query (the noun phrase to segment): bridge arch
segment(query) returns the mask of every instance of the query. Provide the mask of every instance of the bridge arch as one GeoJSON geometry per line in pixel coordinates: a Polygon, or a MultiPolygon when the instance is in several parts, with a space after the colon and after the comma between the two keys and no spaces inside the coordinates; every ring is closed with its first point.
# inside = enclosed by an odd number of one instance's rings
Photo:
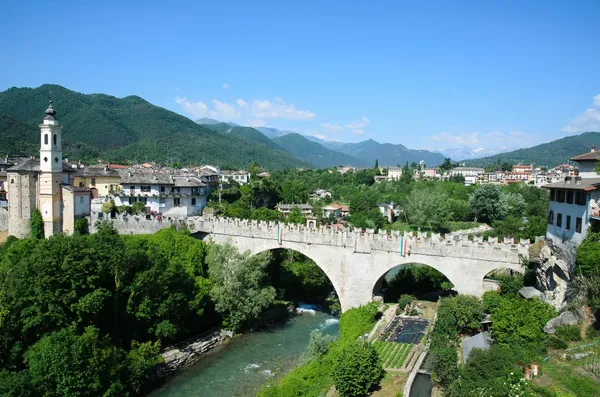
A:
{"type": "Polygon", "coordinates": [[[383,298],[385,303],[395,303],[401,294],[409,294],[414,295],[419,299],[429,300],[450,294],[454,291],[454,284],[443,273],[431,266],[420,263],[408,263],[394,266],[379,278],[373,288],[373,296],[379,296],[383,298]]]}

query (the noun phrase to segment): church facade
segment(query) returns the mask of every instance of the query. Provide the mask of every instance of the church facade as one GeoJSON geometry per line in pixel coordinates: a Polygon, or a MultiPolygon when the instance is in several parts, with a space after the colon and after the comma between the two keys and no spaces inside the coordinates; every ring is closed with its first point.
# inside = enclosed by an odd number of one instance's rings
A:
{"type": "Polygon", "coordinates": [[[20,159],[15,165],[7,169],[8,213],[8,234],[20,238],[28,236],[30,231],[30,223],[31,215],[38,208],[44,221],[44,233],[46,238],[59,233],[73,234],[74,228],[74,222],[79,217],[90,215],[90,190],[72,185],[72,177],[75,172],[63,163],[61,127],[55,113],[51,99],[40,128],[40,155],[38,160],[33,157],[20,159]]]}

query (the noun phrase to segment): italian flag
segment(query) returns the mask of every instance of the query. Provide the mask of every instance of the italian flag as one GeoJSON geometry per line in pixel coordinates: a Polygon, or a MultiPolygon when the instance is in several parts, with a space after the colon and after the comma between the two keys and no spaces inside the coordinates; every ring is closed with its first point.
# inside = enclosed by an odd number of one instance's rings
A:
{"type": "Polygon", "coordinates": [[[277,232],[277,240],[280,246],[281,244],[282,246],[282,234],[283,234],[279,224],[278,223],[277,232]]]}
{"type": "Polygon", "coordinates": [[[401,237],[400,242],[400,252],[401,256],[405,257],[407,255],[408,241],[403,238],[405,237],[401,237]]]}

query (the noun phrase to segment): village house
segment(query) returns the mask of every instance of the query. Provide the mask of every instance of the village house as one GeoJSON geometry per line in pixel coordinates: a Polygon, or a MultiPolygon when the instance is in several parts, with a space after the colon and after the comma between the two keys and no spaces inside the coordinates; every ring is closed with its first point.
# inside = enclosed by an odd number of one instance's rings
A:
{"type": "Polygon", "coordinates": [[[121,189],[121,176],[120,172],[124,172],[129,167],[120,165],[108,164],[105,165],[101,164],[88,167],[80,167],[75,170],[73,185],[89,189],[92,193],[93,198],[101,198],[109,196],[115,191],[121,189]]]}
{"type": "Polygon", "coordinates": [[[324,207],[323,206],[322,212],[323,210],[323,216],[324,218],[328,218],[332,215],[336,218],[343,218],[349,215],[349,206],[343,205],[341,205],[337,203],[333,203],[329,205],[324,207]]]}
{"type": "Polygon", "coordinates": [[[312,192],[311,191],[310,197],[316,199],[332,198],[332,192],[328,190],[322,189],[317,189],[312,192]]]}
{"type": "Polygon", "coordinates": [[[402,174],[402,168],[397,166],[389,166],[391,167],[387,167],[387,179],[390,180],[398,180],[401,178],[402,174]]]}
{"type": "Polygon", "coordinates": [[[549,184],[542,186],[550,191],[550,196],[546,237],[558,243],[569,241],[579,245],[586,237],[588,228],[592,222],[600,222],[600,176],[594,170],[600,158],[600,152],[593,146],[589,152],[569,159],[579,164],[579,173],[575,176],[565,176],[562,181],[549,184]]]}
{"type": "Polygon", "coordinates": [[[250,183],[250,172],[243,170],[235,171],[237,170],[220,170],[219,181],[222,183],[227,183],[236,182],[242,185],[250,183]]]}
{"type": "Polygon", "coordinates": [[[206,206],[207,186],[200,178],[194,175],[179,175],[175,176],[168,173],[155,171],[151,172],[127,172],[121,179],[121,189],[113,193],[116,206],[126,205],[132,206],[136,201],[144,204],[147,213],[154,213],[169,216],[185,216],[200,215],[206,206]]]}
{"type": "Polygon", "coordinates": [[[286,216],[295,208],[299,209],[301,214],[306,216],[308,215],[312,215],[313,211],[313,207],[311,205],[307,204],[288,204],[280,203],[274,208],[278,211],[282,213],[286,216]]]}
{"type": "Polygon", "coordinates": [[[523,165],[524,164],[520,164],[516,165],[513,165],[512,168],[512,172],[517,173],[529,173],[529,174],[533,173],[534,169],[533,164],[523,165]]]}

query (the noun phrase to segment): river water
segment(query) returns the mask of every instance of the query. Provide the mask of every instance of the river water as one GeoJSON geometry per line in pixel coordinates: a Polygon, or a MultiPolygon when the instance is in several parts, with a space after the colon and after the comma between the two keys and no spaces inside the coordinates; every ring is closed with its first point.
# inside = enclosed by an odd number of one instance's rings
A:
{"type": "Polygon", "coordinates": [[[198,362],[177,372],[160,388],[151,393],[150,397],[180,397],[203,396],[220,397],[255,396],[262,386],[284,375],[297,365],[300,357],[307,347],[310,331],[317,329],[329,335],[337,335],[339,331],[338,320],[330,315],[307,308],[302,314],[295,317],[282,326],[271,330],[251,333],[233,339],[229,344],[218,350],[208,354],[198,362]]]}

